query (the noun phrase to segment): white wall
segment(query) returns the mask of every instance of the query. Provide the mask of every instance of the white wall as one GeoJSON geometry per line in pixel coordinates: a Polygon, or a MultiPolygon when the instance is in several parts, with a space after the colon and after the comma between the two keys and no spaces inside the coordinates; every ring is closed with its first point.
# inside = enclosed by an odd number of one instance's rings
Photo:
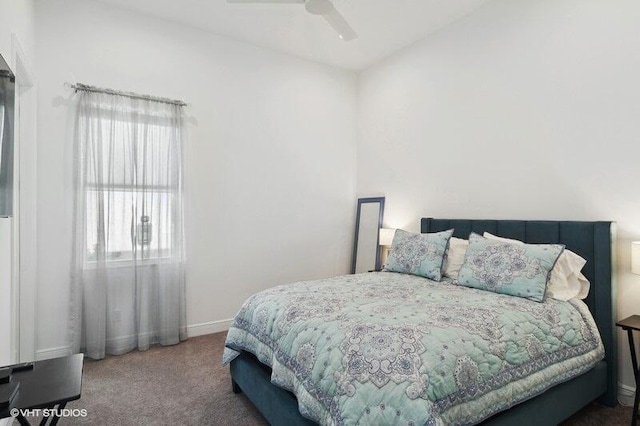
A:
{"type": "MultiPolygon", "coordinates": [[[[640,151],[640,2],[633,0],[602,1],[598,0],[494,0],[471,15],[361,73],[359,88],[358,194],[386,193],[385,226],[417,230],[420,216],[475,218],[613,220],[619,222],[618,318],[639,313],[640,277],[631,275],[629,268],[630,240],[640,239],[639,155],[640,151]]],[[[620,381],[634,387],[626,340],[619,335],[620,381]]]]}
{"type": "Polygon", "coordinates": [[[196,30],[84,0],[42,0],[36,3],[37,52],[39,81],[39,197],[38,306],[40,318],[37,341],[41,356],[56,354],[65,343],[71,240],[71,148],[66,127],[70,91],[62,86],[66,82],[78,82],[187,100],[188,104],[190,140],[187,150],[187,287],[188,321],[193,334],[223,328],[249,294],[279,283],[330,276],[348,272],[355,206],[356,122],[356,78],[353,74],[196,30]]]}
{"type": "Polygon", "coordinates": [[[13,51],[12,36],[17,37],[25,52],[33,64],[34,39],[35,35],[33,26],[34,4],[34,0],[2,0],[0,3],[0,52],[12,69],[15,70],[15,52],[13,51]]]}

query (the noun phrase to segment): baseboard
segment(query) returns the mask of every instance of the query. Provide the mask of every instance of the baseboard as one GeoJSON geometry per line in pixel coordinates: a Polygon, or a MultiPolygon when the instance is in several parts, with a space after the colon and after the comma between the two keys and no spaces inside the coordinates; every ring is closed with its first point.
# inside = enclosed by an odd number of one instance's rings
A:
{"type": "MultiPolygon", "coordinates": [[[[197,324],[187,326],[187,333],[188,337],[193,337],[227,331],[229,328],[234,318],[214,321],[197,324]]],[[[42,360],[70,355],[71,351],[70,347],[66,346],[59,347],[37,350],[35,355],[37,360],[42,360]]],[[[113,340],[119,341],[128,339],[130,337],[124,337],[113,340]]]]}
{"type": "Polygon", "coordinates": [[[618,401],[621,405],[626,406],[633,406],[634,402],[635,392],[636,388],[620,383],[619,381],[618,386],[618,401]]]}
{"type": "Polygon", "coordinates": [[[54,358],[66,356],[71,355],[71,348],[68,346],[61,346],[63,347],[58,347],[39,350],[36,351],[35,355],[36,361],[54,358]]]}
{"type": "Polygon", "coordinates": [[[203,335],[216,333],[226,331],[230,328],[233,318],[227,319],[207,322],[199,324],[189,325],[187,328],[187,333],[188,337],[194,337],[203,335]]]}

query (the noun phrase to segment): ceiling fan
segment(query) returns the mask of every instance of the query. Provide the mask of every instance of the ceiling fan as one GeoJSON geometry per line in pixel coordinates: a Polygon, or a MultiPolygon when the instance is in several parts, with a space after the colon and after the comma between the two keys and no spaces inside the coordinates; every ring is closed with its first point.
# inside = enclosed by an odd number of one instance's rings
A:
{"type": "Polygon", "coordinates": [[[269,3],[276,4],[304,4],[306,11],[312,14],[322,16],[338,34],[341,39],[347,42],[352,40],[358,37],[355,31],[338,11],[330,0],[227,0],[228,3],[261,4],[269,3]]]}

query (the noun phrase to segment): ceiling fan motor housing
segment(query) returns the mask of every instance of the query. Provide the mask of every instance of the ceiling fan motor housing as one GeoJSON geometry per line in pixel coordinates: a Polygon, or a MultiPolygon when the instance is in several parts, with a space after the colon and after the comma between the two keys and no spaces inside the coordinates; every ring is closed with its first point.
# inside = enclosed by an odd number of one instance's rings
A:
{"type": "Polygon", "coordinates": [[[325,15],[332,11],[334,5],[328,0],[306,0],[305,7],[308,12],[315,15],[325,15]]]}

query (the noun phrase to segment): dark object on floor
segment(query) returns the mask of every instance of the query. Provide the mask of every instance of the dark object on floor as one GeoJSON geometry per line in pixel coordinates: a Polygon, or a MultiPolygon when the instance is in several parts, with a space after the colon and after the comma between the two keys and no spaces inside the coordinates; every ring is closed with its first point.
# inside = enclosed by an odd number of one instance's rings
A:
{"type": "Polygon", "coordinates": [[[2,367],[4,368],[0,368],[0,384],[5,384],[11,382],[12,375],[11,377],[12,370],[11,367],[2,367]]]}
{"type": "MultiPolygon", "coordinates": [[[[28,410],[33,409],[54,409],[63,410],[68,402],[80,399],[82,385],[83,355],[77,354],[75,355],[36,362],[33,367],[12,372],[12,384],[20,384],[20,391],[11,405],[0,412],[0,418],[10,417],[10,409],[28,410]]],[[[59,418],[58,413],[50,415],[50,425],[55,425],[59,418]]],[[[20,414],[16,417],[22,425],[30,423],[20,414]]]]}
{"type": "Polygon", "coordinates": [[[15,372],[30,370],[34,369],[35,362],[27,362],[23,363],[17,364],[11,366],[12,371],[15,372]]]}
{"type": "Polygon", "coordinates": [[[19,382],[14,382],[12,383],[8,383],[0,385],[0,409],[4,410],[14,401],[18,393],[19,389],[19,382]]]}

